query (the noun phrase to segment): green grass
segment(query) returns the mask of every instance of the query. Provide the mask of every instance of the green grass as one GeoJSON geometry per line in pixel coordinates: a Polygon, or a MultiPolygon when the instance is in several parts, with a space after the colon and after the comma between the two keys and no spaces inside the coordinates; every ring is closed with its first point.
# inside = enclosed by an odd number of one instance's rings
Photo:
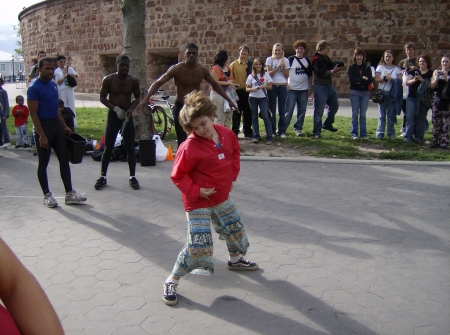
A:
{"type": "MultiPolygon", "coordinates": [[[[78,129],[75,131],[80,135],[88,139],[100,139],[104,132],[106,122],[107,108],[76,108],[77,114],[78,129]]],[[[7,120],[7,126],[10,133],[15,135],[14,116],[13,118],[12,113],[7,120]]],[[[28,119],[28,131],[30,137],[32,128],[31,116],[28,119]]],[[[15,140],[11,141],[15,144],[15,140]]]]}
{"type": "MultiPolygon", "coordinates": [[[[385,138],[381,140],[376,139],[375,136],[378,120],[373,118],[367,118],[367,129],[369,140],[353,140],[350,135],[351,117],[337,116],[334,125],[339,130],[335,133],[323,130],[321,139],[315,139],[312,132],[313,126],[313,117],[306,117],[303,129],[304,137],[296,137],[293,127],[294,119],[292,122],[286,134],[287,138],[282,140],[279,136],[275,138],[276,143],[285,143],[293,148],[297,148],[303,154],[321,157],[336,158],[375,159],[409,160],[426,161],[450,161],[450,150],[433,149],[429,149],[427,143],[415,144],[405,143],[402,138],[391,140],[385,138]]],[[[425,140],[432,141],[431,123],[430,128],[425,134],[425,140]]],[[[395,128],[397,136],[401,133],[401,119],[399,119],[395,128]]],[[[265,128],[260,119],[260,131],[263,132],[265,128]]]]}
{"type": "MultiPolygon", "coordinates": [[[[374,139],[377,125],[377,119],[367,119],[367,128],[369,140],[352,140],[350,134],[351,117],[337,116],[334,125],[339,130],[334,133],[323,130],[321,139],[315,139],[312,132],[313,124],[313,117],[306,117],[303,129],[304,137],[296,137],[292,126],[294,119],[288,130],[286,139],[275,138],[276,142],[299,150],[299,154],[321,157],[336,158],[373,159],[410,160],[425,161],[450,161],[450,150],[431,149],[425,144],[411,144],[403,142],[402,137],[394,140],[384,139],[380,140],[374,139]]],[[[77,108],[78,129],[77,133],[88,139],[100,139],[104,132],[107,112],[107,108],[77,108]]],[[[7,121],[8,128],[11,134],[15,134],[14,119],[12,115],[7,121]]],[[[176,140],[175,128],[165,137],[165,142],[176,140]]],[[[425,140],[432,141],[431,124],[430,129],[425,134],[425,140]]],[[[395,127],[396,135],[400,134],[401,120],[399,119],[395,127]]],[[[260,119],[260,131],[265,132],[264,123],[260,119]]],[[[28,127],[31,135],[31,118],[28,127]]],[[[272,156],[277,157],[276,149],[272,156]]]]}

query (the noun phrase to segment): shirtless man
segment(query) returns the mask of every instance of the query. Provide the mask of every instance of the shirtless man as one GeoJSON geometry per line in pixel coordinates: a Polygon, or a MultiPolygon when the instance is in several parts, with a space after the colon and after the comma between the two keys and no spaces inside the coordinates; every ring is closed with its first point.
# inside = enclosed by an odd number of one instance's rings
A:
{"type": "Polygon", "coordinates": [[[139,183],[135,177],[136,161],[134,146],[135,134],[132,113],[139,101],[140,92],[139,85],[139,81],[136,77],[129,75],[130,61],[126,55],[119,55],[116,60],[117,72],[106,76],[103,80],[100,95],[100,102],[109,108],[105,131],[105,148],[102,156],[101,167],[101,175],[94,186],[96,190],[100,190],[107,185],[106,175],[112,152],[116,139],[118,133],[121,129],[125,120],[128,119],[128,124],[126,125],[122,135],[124,140],[127,153],[130,177],[129,184],[133,189],[140,189],[139,183]],[[134,95],[134,100],[132,101],[132,95],[134,95]]]}
{"type": "Polygon", "coordinates": [[[186,58],[185,62],[181,62],[169,68],[170,69],[151,85],[148,92],[141,102],[137,105],[136,109],[137,113],[146,108],[149,98],[164,84],[173,78],[176,88],[177,93],[174,111],[174,120],[178,143],[178,146],[187,139],[187,133],[184,131],[179,122],[178,116],[184,104],[184,96],[195,90],[200,90],[200,85],[203,80],[206,80],[214,89],[219,94],[226,99],[232,108],[239,112],[237,106],[233,103],[219,84],[210,74],[210,71],[204,66],[197,63],[198,53],[198,47],[193,43],[186,44],[185,55],[186,58]]]}

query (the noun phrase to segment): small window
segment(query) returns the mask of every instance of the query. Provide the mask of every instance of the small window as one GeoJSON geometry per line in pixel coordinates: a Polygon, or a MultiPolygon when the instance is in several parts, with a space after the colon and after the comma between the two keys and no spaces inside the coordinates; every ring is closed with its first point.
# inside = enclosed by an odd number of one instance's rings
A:
{"type": "Polygon", "coordinates": [[[154,48],[148,55],[147,63],[149,71],[149,75],[151,80],[155,80],[159,78],[163,74],[173,65],[178,63],[179,49],[169,50],[165,49],[158,50],[158,48],[154,48]]]}
{"type": "Polygon", "coordinates": [[[5,64],[0,64],[0,71],[5,72],[6,71],[6,67],[5,64]]]}
{"type": "Polygon", "coordinates": [[[108,75],[117,71],[116,60],[117,56],[119,56],[119,54],[102,54],[100,55],[99,56],[100,60],[100,64],[102,68],[102,77],[104,77],[108,75]]]}
{"type": "Polygon", "coordinates": [[[376,69],[378,65],[379,64],[384,52],[387,50],[391,50],[393,51],[395,55],[396,63],[398,65],[400,61],[400,60],[405,57],[401,54],[403,53],[404,54],[403,50],[398,48],[398,46],[395,46],[395,47],[379,49],[373,50],[375,49],[367,49],[369,50],[364,49],[366,53],[366,59],[371,62],[371,66],[372,66],[376,69]]]}

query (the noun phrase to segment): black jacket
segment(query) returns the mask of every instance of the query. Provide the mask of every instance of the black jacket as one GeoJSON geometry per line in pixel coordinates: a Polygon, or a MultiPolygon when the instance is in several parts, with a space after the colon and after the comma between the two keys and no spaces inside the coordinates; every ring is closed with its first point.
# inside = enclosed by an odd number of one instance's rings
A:
{"type": "Polygon", "coordinates": [[[331,70],[334,68],[334,64],[329,57],[316,52],[314,56],[312,61],[314,74],[314,85],[328,86],[332,84],[331,70]]]}
{"type": "Polygon", "coordinates": [[[360,91],[368,91],[368,84],[372,83],[373,85],[373,80],[371,68],[364,62],[360,67],[355,63],[349,67],[348,71],[348,75],[350,83],[350,89],[360,91]],[[363,76],[367,77],[367,80],[362,79],[363,76]]]}

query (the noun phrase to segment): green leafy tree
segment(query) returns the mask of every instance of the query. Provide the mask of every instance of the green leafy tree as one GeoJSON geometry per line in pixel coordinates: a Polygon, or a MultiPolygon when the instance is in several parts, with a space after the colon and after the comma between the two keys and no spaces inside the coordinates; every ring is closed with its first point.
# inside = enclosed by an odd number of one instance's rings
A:
{"type": "Polygon", "coordinates": [[[15,29],[17,33],[17,37],[21,38],[20,39],[16,41],[18,48],[14,49],[14,50],[16,54],[16,58],[23,58],[23,52],[22,41],[21,32],[20,23],[17,24],[19,25],[13,26],[14,31],[15,29]]]}

